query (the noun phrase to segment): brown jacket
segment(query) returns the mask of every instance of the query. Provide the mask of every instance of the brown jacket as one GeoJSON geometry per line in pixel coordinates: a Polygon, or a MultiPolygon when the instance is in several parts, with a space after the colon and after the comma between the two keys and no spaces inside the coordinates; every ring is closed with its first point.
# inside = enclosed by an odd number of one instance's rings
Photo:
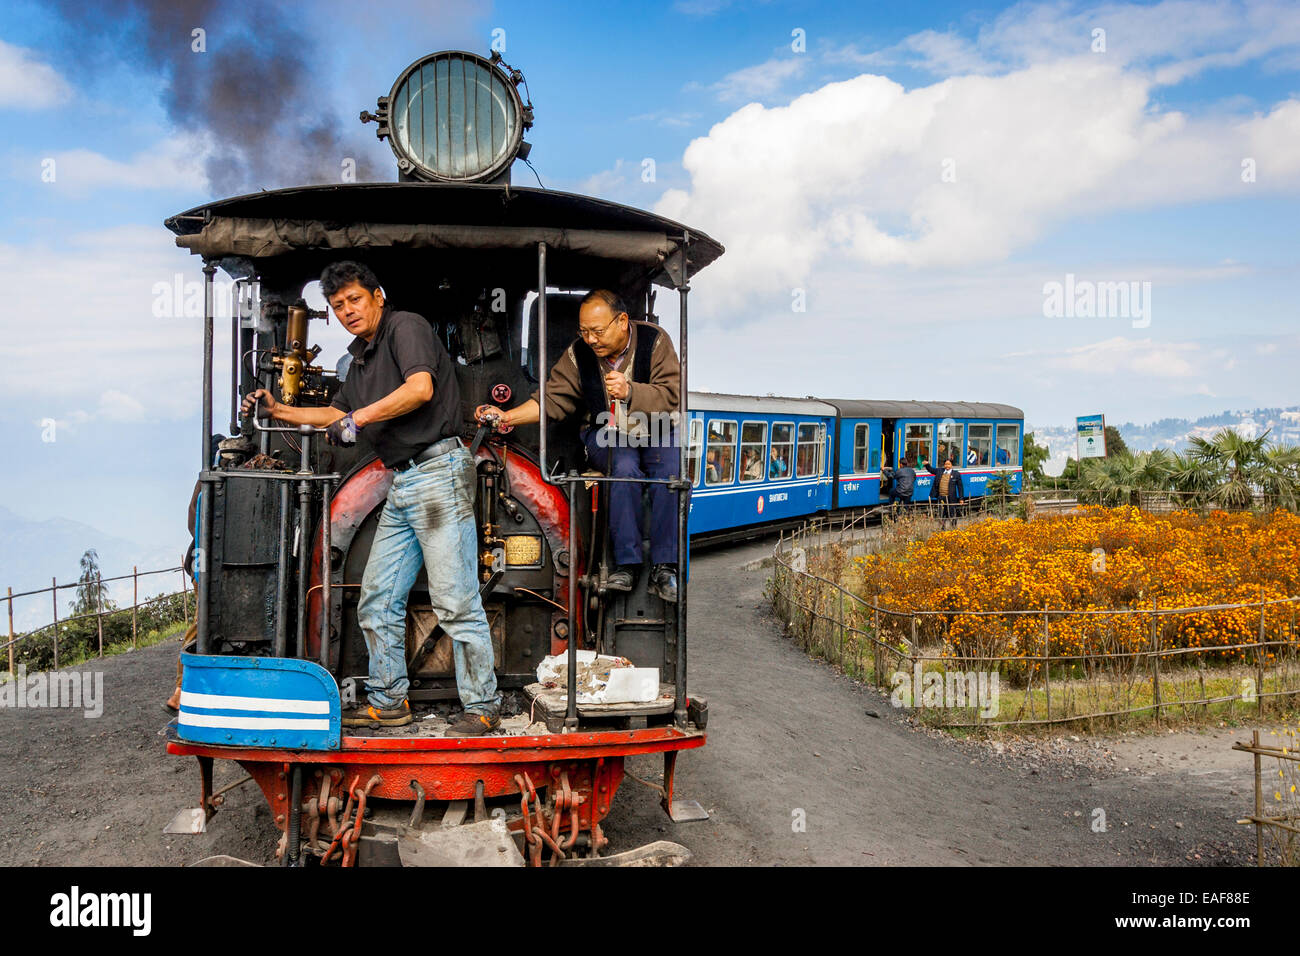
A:
{"type": "MultiPolygon", "coordinates": [[[[680,365],[673,346],[666,332],[660,331],[651,356],[649,382],[631,381],[625,412],[630,413],[660,413],[678,411],[680,407],[679,384],[680,365]]],[[[575,343],[568,347],[552,368],[546,383],[546,410],[548,419],[561,419],[579,412],[589,418],[582,390],[580,374],[574,354],[575,343]]],[[[650,323],[631,321],[628,349],[615,369],[631,376],[638,336],[643,328],[656,328],[650,323]]],[[[539,392],[533,392],[532,399],[537,400],[539,392]]],[[[606,405],[611,400],[606,392],[606,405]]],[[[601,360],[602,372],[606,366],[601,360]]]]}

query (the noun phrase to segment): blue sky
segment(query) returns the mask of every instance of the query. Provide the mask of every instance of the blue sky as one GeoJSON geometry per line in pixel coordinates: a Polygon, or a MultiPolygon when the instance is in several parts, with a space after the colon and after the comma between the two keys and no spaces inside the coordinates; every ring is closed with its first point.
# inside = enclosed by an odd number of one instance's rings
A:
{"type": "MultiPolygon", "coordinates": [[[[298,99],[280,110],[261,94],[223,131],[166,108],[168,87],[205,83],[248,41],[251,12],[231,3],[166,4],[168,31],[148,30],[143,4],[114,0],[95,22],[18,0],[0,25],[0,117],[12,131],[0,149],[0,280],[7,291],[0,348],[0,427],[5,434],[0,500],[26,518],[72,517],[150,547],[179,540],[198,455],[199,320],[153,314],[157,283],[197,281],[198,267],[161,226],[162,218],[225,193],[295,184],[293,168],[268,162],[237,189],[217,189],[205,163],[276,134],[275,148],[292,147],[294,124],[314,119],[337,127],[340,151],[390,176],[392,153],[355,119],[412,59],[441,48],[485,50],[502,29],[506,60],[525,71],[537,114],[532,159],[545,184],[661,211],[716,236],[729,252],[693,284],[693,386],[717,390],[1000,401],[1023,407],[1031,424],[1064,424],[1081,413],[1134,422],[1260,405],[1294,405],[1300,208],[1300,15],[1292,4],[1230,2],[959,4],[684,2],[673,4],[371,3],[361,23],[342,1],[277,6],[286,30],[260,51],[264,64],[295,49],[303,56],[298,99]],[[1150,283],[1148,315],[1045,316],[1045,285],[1070,276],[1082,283],[1150,283]],[[206,30],[206,51],[190,51],[192,28],[206,30]],[[654,160],[654,181],[641,180],[645,159],[654,160]]],[[[532,185],[533,173],[517,165],[514,181],[532,185]]],[[[327,359],[343,340],[326,337],[327,359]]]]}

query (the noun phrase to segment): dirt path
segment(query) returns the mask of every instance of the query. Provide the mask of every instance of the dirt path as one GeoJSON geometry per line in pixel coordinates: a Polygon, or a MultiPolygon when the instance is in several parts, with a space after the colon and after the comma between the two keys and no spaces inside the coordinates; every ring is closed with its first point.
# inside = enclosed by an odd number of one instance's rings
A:
{"type": "MultiPolygon", "coordinates": [[[[768,571],[740,568],[771,550],[768,543],[704,553],[692,562],[691,685],[710,699],[709,743],[679,760],[678,793],[711,811],[708,822],[675,825],[663,815],[652,792],[629,780],[622,786],[606,829],[619,849],[666,837],[688,845],[702,864],[1215,864],[1249,862],[1254,835],[1233,822],[1251,803],[1250,759],[1228,748],[1249,731],[1070,741],[1057,746],[1007,744],[1001,752],[916,729],[882,697],[811,660],[783,637],[761,594],[768,571]],[[1090,827],[1098,807],[1106,813],[1106,833],[1090,827]]],[[[159,707],[174,678],[174,641],[80,668],[104,673],[104,714],[89,720],[80,711],[0,709],[0,864],[180,865],[218,852],[264,862],[273,858],[272,826],[259,792],[250,786],[234,790],[204,836],[165,836],[161,830],[177,809],[198,803],[194,762],[166,756],[159,732],[167,719],[159,707]]],[[[662,762],[640,757],[628,766],[641,777],[656,777],[662,762]]],[[[238,768],[217,764],[217,785],[236,779],[238,768]]]]}

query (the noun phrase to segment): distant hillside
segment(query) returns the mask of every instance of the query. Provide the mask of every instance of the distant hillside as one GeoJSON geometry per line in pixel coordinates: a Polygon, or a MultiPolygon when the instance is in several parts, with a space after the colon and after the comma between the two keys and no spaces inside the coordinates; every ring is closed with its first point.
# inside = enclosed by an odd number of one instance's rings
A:
{"type": "MultiPolygon", "coordinates": [[[[57,577],[60,584],[75,582],[80,574],[79,560],[88,547],[98,551],[102,573],[107,577],[130,573],[134,564],[142,571],[178,566],[186,544],[182,539],[171,549],[148,548],[132,541],[112,536],[82,523],[60,518],[38,521],[26,519],[0,506],[0,598],[8,587],[17,593],[50,586],[52,577],[57,577]]],[[[48,623],[52,616],[51,598],[45,595],[14,599],[15,629],[25,630],[48,623]]],[[[180,589],[180,572],[169,575],[157,575],[141,578],[140,597],[180,589]]],[[[131,604],[131,581],[110,585],[110,597],[122,606],[131,604]]],[[[59,605],[61,617],[75,599],[75,590],[60,590],[59,605]]],[[[7,628],[7,617],[0,620],[0,628],[7,628]]]]}
{"type": "MultiPolygon", "coordinates": [[[[1191,420],[1169,418],[1143,425],[1127,422],[1120,424],[1108,420],[1108,425],[1116,425],[1129,450],[1136,452],[1162,448],[1177,452],[1186,448],[1193,437],[1209,437],[1223,428],[1232,428],[1250,439],[1268,431],[1270,440],[1285,444],[1300,444],[1300,406],[1293,406],[1224,412],[1191,420]]],[[[1059,475],[1067,459],[1076,455],[1075,428],[1072,423],[1062,426],[1026,426],[1027,431],[1033,432],[1038,443],[1047,446],[1051,452],[1046,468],[1048,475],[1059,475]]]]}

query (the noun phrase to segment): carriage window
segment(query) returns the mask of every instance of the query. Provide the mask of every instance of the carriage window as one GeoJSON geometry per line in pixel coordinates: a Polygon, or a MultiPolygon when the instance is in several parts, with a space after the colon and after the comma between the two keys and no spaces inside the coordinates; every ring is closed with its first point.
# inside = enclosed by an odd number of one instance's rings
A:
{"type": "Polygon", "coordinates": [[[703,429],[703,420],[698,418],[690,420],[690,434],[688,450],[688,459],[689,479],[692,486],[697,483],[699,474],[699,461],[701,452],[703,429]]]}
{"type": "Polygon", "coordinates": [[[869,424],[861,423],[855,426],[854,436],[853,473],[864,473],[868,472],[869,452],[869,424]]]}
{"type": "Polygon", "coordinates": [[[737,427],[735,421],[709,421],[705,471],[705,485],[730,484],[733,480],[734,474],[736,433],[737,427]]]}
{"type": "Polygon", "coordinates": [[[998,465],[1019,465],[1019,427],[1014,425],[999,425],[997,427],[997,442],[996,459],[998,465]]]}
{"type": "Polygon", "coordinates": [[[904,454],[914,468],[921,469],[930,461],[933,426],[929,424],[907,424],[904,439],[904,454]]]}
{"type": "Polygon", "coordinates": [[[940,423],[938,433],[939,445],[936,464],[940,464],[947,459],[951,459],[956,466],[961,467],[965,462],[965,449],[962,442],[963,425],[953,422],[940,423]]]}
{"type": "Polygon", "coordinates": [[[799,424],[798,435],[798,452],[796,466],[796,476],[801,477],[814,476],[818,474],[821,456],[822,442],[818,439],[822,430],[820,426],[814,423],[799,424]]]}
{"type": "Polygon", "coordinates": [[[741,434],[740,477],[741,482],[761,481],[764,476],[764,461],[766,453],[767,422],[743,422],[741,434]]]}
{"type": "Polygon", "coordinates": [[[968,438],[967,465],[971,465],[970,453],[973,449],[977,460],[973,464],[980,466],[987,466],[991,463],[992,447],[992,425],[986,424],[970,424],[968,428],[968,438]]]}
{"type": "Polygon", "coordinates": [[[791,477],[792,472],[791,465],[794,458],[794,425],[790,423],[774,423],[772,427],[771,449],[768,466],[768,475],[770,479],[779,479],[791,477]]]}

